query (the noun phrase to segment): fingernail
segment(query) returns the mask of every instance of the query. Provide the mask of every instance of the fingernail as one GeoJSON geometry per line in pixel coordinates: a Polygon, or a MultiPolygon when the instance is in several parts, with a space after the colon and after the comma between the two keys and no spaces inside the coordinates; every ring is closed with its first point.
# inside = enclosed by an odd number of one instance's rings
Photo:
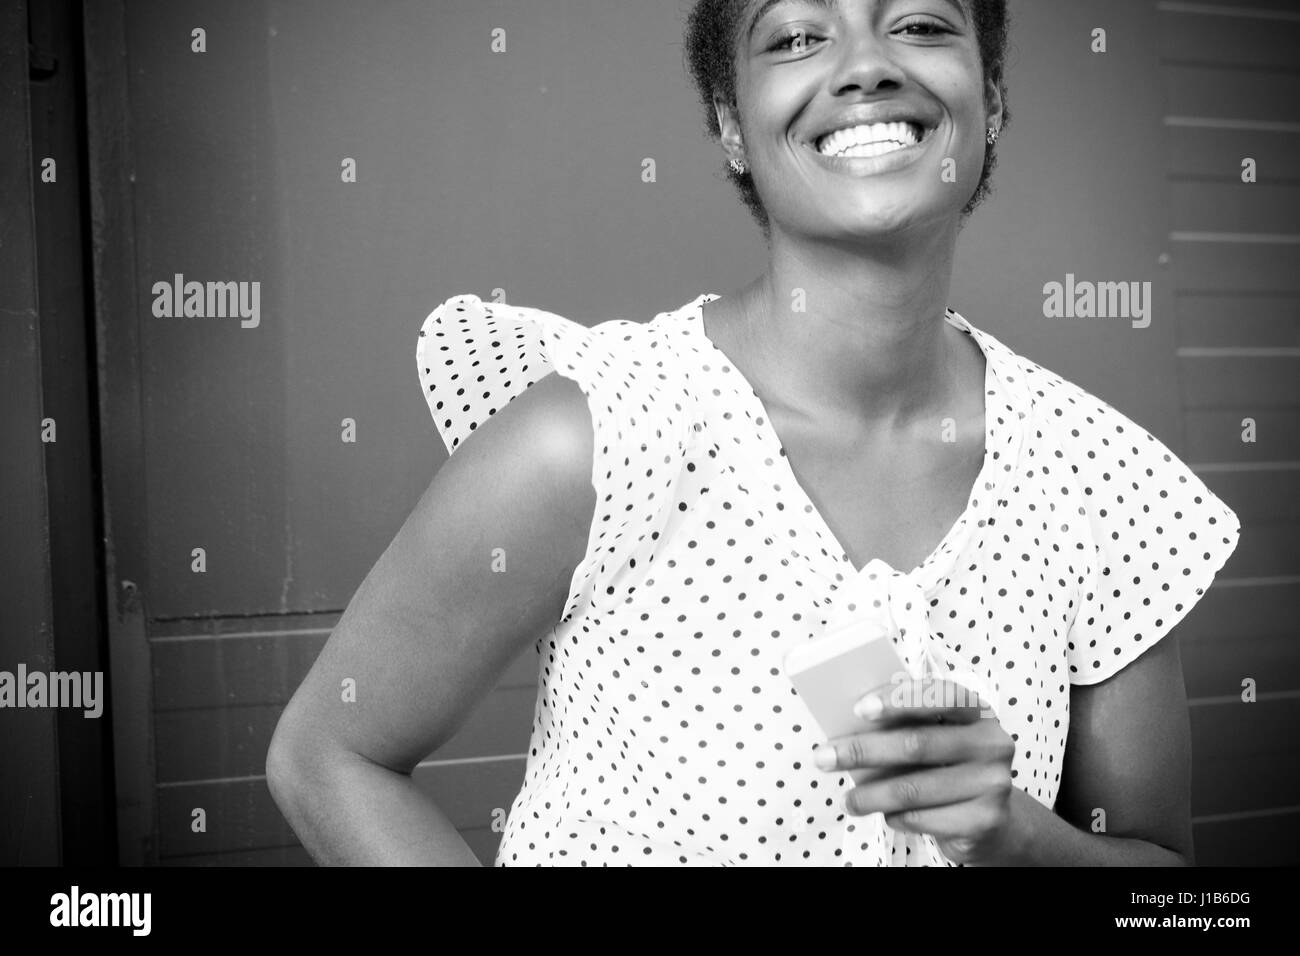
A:
{"type": "Polygon", "coordinates": [[[833,748],[828,745],[823,745],[816,750],[814,754],[814,761],[817,767],[822,770],[828,770],[833,769],[836,763],[836,756],[833,748]]]}
{"type": "Polygon", "coordinates": [[[861,699],[854,707],[854,714],[860,718],[869,720],[878,717],[883,711],[884,707],[883,702],[878,695],[872,694],[861,699]]]}

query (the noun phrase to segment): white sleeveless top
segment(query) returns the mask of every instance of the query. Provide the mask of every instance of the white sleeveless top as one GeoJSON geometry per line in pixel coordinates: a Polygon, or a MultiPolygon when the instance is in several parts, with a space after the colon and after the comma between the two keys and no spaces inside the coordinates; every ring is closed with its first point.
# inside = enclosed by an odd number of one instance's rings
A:
{"type": "Polygon", "coordinates": [[[575,570],[563,616],[538,644],[539,683],[524,782],[509,812],[495,865],[952,865],[930,837],[891,830],[881,814],[846,816],[842,796],[854,785],[846,773],[817,770],[811,756],[824,739],[781,668],[785,652],[857,617],[884,620],[912,677],[931,669],[978,692],[1016,743],[1012,782],[1050,809],[1057,797],[1068,730],[1070,684],[1093,684],[1113,675],[1168,633],[1200,598],[1238,544],[1238,517],[1158,440],[1105,402],[1011,350],[949,309],[945,320],[973,337],[986,357],[986,450],[965,511],[921,565],[903,572],[876,558],[857,570],[798,482],[755,390],[704,333],[700,307],[719,296],[705,294],[646,323],[612,319],[589,328],[557,315],[462,295],[447,300],[425,319],[417,350],[424,395],[449,454],[507,402],[552,370],[575,381],[587,396],[595,433],[592,479],[598,502],[585,556],[575,570]]]}

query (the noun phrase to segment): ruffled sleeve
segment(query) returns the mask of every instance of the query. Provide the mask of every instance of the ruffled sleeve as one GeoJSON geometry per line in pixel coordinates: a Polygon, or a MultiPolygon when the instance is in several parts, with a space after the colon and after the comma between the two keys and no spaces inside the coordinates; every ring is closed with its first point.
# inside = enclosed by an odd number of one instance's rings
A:
{"type": "Polygon", "coordinates": [[[1055,430],[1082,500],[1090,542],[1079,606],[1068,636],[1069,679],[1072,684],[1094,684],[1109,678],[1168,634],[1202,597],[1236,548],[1241,527],[1236,514],[1161,442],[1129,418],[1073,383],[1039,369],[1044,404],[1040,409],[1040,423],[1055,430]]]}
{"type": "Polygon", "coordinates": [[[685,459],[693,409],[689,393],[660,337],[643,323],[612,319],[589,328],[567,318],[536,309],[482,300],[473,294],[450,297],[427,316],[419,333],[417,357],[425,400],[449,455],[454,454],[472,432],[527,388],[553,371],[576,382],[586,396],[595,434],[591,482],[598,496],[585,556],[575,569],[561,621],[580,613],[594,614],[626,598],[635,581],[635,568],[649,560],[667,519],[667,508],[685,459]]]}

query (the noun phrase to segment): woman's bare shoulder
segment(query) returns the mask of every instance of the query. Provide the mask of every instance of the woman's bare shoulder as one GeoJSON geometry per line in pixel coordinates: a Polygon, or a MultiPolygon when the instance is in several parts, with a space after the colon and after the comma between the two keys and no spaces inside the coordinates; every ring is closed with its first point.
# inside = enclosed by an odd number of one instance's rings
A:
{"type": "Polygon", "coordinates": [[[587,396],[576,382],[557,374],[549,374],[530,386],[479,426],[441,468],[446,469],[465,467],[476,471],[512,469],[539,483],[539,491],[571,492],[581,496],[585,488],[595,495],[590,481],[594,452],[594,434],[587,396]]]}

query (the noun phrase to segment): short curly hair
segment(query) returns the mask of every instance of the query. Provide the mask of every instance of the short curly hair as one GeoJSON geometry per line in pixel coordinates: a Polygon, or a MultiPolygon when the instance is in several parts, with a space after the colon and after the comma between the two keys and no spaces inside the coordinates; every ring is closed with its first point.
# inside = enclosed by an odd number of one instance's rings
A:
{"type": "MultiPolygon", "coordinates": [[[[741,15],[749,5],[749,0],[698,0],[687,17],[684,43],[687,66],[703,105],[707,131],[714,140],[720,139],[721,131],[713,102],[715,95],[728,105],[736,106],[735,54],[741,15]]],[[[1007,109],[1004,70],[1008,44],[1009,22],[1006,0],[970,0],[985,81],[992,81],[1002,95],[1003,107],[1002,128],[1006,126],[1011,116],[1007,109]]],[[[770,223],[749,171],[737,173],[728,166],[727,176],[740,192],[741,199],[759,224],[765,237],[770,234],[770,223]]],[[[991,174],[996,164],[996,148],[991,144],[986,150],[980,181],[962,213],[964,219],[989,194],[991,174]]]]}

